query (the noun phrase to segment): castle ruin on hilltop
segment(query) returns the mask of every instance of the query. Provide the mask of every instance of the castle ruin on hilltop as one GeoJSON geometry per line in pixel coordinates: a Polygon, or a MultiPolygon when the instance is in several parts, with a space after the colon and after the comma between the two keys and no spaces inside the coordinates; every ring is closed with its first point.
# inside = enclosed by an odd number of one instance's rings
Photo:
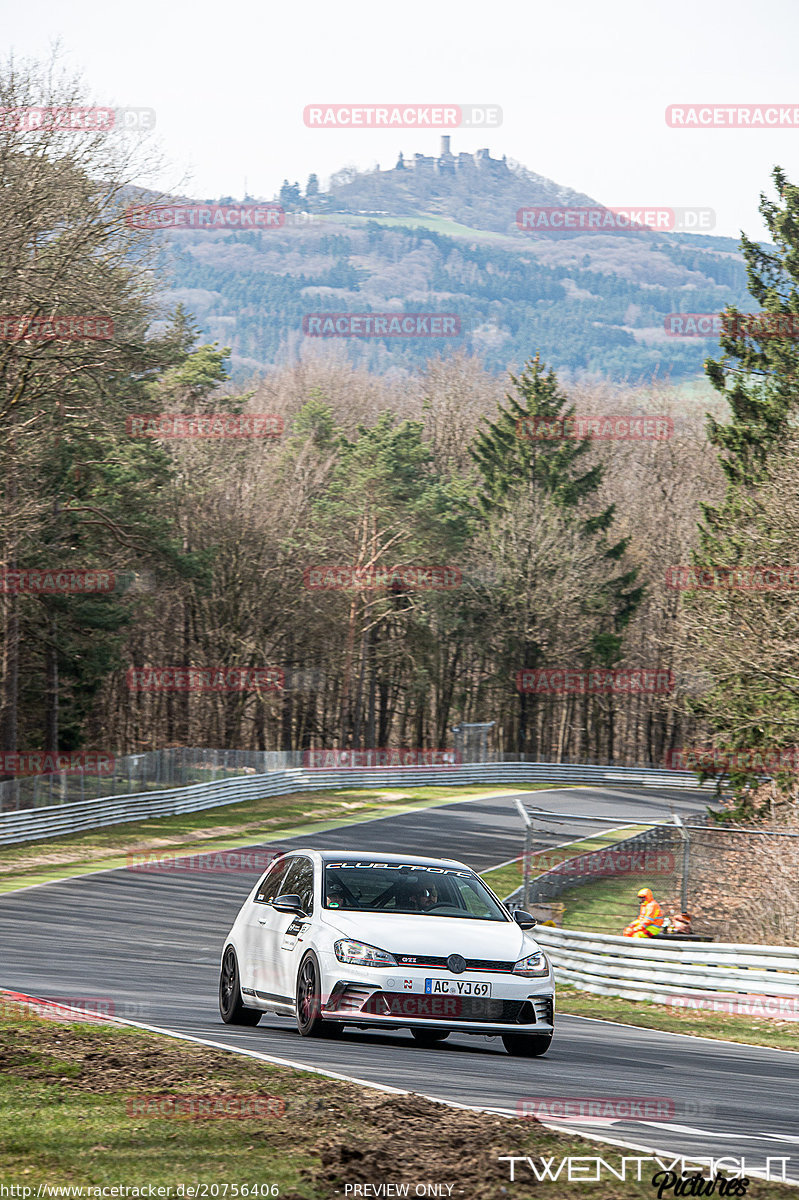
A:
{"type": "Polygon", "coordinates": [[[492,159],[488,148],[478,149],[475,153],[461,152],[455,156],[450,150],[450,135],[443,135],[441,139],[441,151],[438,157],[424,155],[417,153],[410,159],[406,160],[401,151],[394,171],[416,170],[442,174],[454,174],[462,170],[472,170],[476,168],[482,170],[506,166],[506,155],[500,160],[492,159]]]}

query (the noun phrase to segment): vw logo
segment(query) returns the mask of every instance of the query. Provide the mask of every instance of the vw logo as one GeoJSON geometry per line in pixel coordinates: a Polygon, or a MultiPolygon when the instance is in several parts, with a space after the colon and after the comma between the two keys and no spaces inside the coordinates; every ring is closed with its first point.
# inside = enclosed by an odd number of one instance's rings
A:
{"type": "Polygon", "coordinates": [[[455,974],[460,974],[464,972],[466,968],[466,960],[459,954],[452,954],[447,959],[447,966],[450,971],[455,974]]]}

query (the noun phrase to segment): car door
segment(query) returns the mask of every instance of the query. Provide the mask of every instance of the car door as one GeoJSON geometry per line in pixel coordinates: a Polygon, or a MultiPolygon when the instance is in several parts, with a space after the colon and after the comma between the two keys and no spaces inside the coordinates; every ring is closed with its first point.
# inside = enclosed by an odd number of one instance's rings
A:
{"type": "Polygon", "coordinates": [[[276,914],[281,919],[274,925],[274,956],[275,988],[281,995],[294,997],[297,970],[306,934],[309,929],[314,909],[314,867],[312,861],[304,856],[297,856],[293,861],[280,886],[279,895],[298,895],[305,917],[299,917],[293,914],[276,914]]]}
{"type": "Polygon", "coordinates": [[[266,951],[268,927],[277,915],[269,902],[275,898],[291,863],[291,859],[281,858],[270,866],[257,888],[247,912],[243,927],[243,942],[244,952],[239,965],[242,989],[246,992],[263,991],[266,987],[265,981],[267,969],[266,951]]]}

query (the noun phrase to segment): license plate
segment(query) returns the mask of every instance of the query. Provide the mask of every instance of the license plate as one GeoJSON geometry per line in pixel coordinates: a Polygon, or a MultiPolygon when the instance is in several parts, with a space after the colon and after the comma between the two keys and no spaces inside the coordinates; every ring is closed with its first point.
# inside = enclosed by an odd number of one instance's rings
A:
{"type": "Polygon", "coordinates": [[[425,994],[445,994],[463,996],[469,996],[490,997],[492,986],[490,982],[435,979],[427,978],[425,982],[425,994]]]}

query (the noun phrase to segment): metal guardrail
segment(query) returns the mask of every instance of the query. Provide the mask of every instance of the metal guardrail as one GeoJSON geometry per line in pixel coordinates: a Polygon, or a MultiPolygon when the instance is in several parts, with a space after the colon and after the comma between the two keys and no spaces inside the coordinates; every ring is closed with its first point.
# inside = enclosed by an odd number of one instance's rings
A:
{"type": "Polygon", "coordinates": [[[794,1012],[799,1013],[799,952],[795,948],[742,944],[682,942],[676,939],[633,939],[615,935],[603,935],[539,925],[533,934],[552,960],[558,980],[592,993],[665,1003],[690,1007],[690,1000],[708,997],[719,1000],[731,994],[753,1000],[757,997],[777,997],[792,1000],[794,1012]]]}
{"type": "Polygon", "coordinates": [[[698,788],[697,778],[692,772],[588,765],[513,762],[470,764],[442,767],[342,768],[323,770],[295,768],[258,775],[239,776],[206,784],[87,800],[0,814],[0,845],[67,835],[98,827],[162,816],[174,815],[291,792],[356,787],[384,787],[395,788],[480,784],[493,785],[531,782],[576,783],[623,782],[636,785],[671,788],[698,788]]]}

